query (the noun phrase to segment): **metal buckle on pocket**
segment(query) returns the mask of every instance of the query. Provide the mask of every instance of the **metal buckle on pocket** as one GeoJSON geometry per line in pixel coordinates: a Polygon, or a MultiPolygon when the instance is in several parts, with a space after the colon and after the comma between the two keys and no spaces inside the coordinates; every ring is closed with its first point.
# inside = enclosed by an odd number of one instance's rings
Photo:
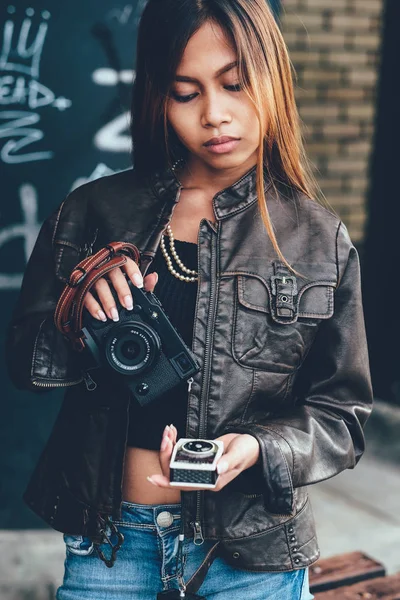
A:
{"type": "Polygon", "coordinates": [[[284,285],[292,285],[292,294],[293,296],[297,295],[297,282],[296,277],[292,275],[288,276],[284,275],[275,275],[271,277],[271,289],[273,294],[277,296],[277,283],[281,282],[283,286],[284,285]]]}
{"type": "Polygon", "coordinates": [[[297,304],[296,299],[298,291],[296,277],[292,275],[279,274],[277,275],[271,276],[271,289],[273,296],[273,309],[272,314],[276,321],[284,323],[289,321],[293,322],[297,320],[297,304]]]}

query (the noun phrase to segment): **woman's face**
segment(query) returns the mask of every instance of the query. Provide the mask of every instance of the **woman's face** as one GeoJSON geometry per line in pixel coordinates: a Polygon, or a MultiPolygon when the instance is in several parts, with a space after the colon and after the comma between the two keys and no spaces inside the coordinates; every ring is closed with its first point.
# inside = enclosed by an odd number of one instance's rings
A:
{"type": "Polygon", "coordinates": [[[259,141],[259,122],[253,104],[239,86],[236,52],[232,47],[222,28],[215,23],[207,22],[190,38],[177,70],[167,108],[168,119],[177,136],[191,154],[189,163],[200,161],[210,168],[220,170],[240,168],[244,172],[256,164],[259,141]],[[235,139],[227,143],[205,146],[212,137],[230,136],[235,139]]]}

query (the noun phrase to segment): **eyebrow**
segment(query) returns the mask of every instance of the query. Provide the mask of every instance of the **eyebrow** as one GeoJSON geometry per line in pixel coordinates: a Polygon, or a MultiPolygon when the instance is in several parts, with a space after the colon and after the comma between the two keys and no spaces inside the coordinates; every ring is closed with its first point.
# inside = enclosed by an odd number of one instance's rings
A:
{"type": "MultiPolygon", "coordinates": [[[[237,60],[226,65],[218,70],[215,74],[215,78],[219,77],[223,74],[229,71],[235,67],[239,65],[237,60]]],[[[200,81],[195,78],[190,77],[182,75],[178,75],[175,77],[175,81],[187,82],[191,82],[200,83],[198,82],[200,81]]]]}

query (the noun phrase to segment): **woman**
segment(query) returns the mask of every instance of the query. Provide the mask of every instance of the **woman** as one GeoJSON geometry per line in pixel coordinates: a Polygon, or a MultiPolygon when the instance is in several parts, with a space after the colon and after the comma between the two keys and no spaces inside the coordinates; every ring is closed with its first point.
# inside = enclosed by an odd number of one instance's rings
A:
{"type": "Polygon", "coordinates": [[[363,427],[371,408],[371,389],[360,290],[358,256],[341,221],[313,200],[313,185],[304,157],[294,99],[290,65],[283,39],[264,0],[149,0],[140,23],[132,115],[135,168],[87,184],[74,191],[43,226],[25,275],[8,340],[10,373],[16,385],[38,391],[59,385],[68,389],[48,443],[25,494],[26,503],[64,536],[67,547],[64,582],[57,592],[57,600],[141,598],[184,597],[184,589],[210,599],[289,600],[310,598],[307,568],[320,556],[306,486],[355,466],[364,450],[363,427]],[[200,372],[142,409],[121,381],[105,370],[87,372],[54,325],[54,310],[64,284],[79,261],[115,240],[134,243],[141,252],[140,266],[131,260],[97,282],[94,293],[86,295],[85,308],[100,322],[118,321],[120,307],[132,310],[132,296],[127,281],[156,293],[169,317],[200,362],[200,372]],[[218,481],[215,490],[189,492],[169,484],[169,460],[178,437],[222,440],[226,449],[218,463],[218,481]]]}

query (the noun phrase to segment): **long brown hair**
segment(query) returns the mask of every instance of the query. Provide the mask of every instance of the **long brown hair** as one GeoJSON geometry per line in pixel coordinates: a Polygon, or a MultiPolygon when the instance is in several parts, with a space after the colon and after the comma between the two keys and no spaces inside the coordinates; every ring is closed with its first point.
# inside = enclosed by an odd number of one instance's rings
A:
{"type": "Polygon", "coordinates": [[[187,157],[187,152],[167,121],[167,104],[177,68],[190,37],[207,21],[212,20],[223,28],[236,50],[240,82],[244,91],[251,100],[257,113],[260,126],[256,176],[259,210],[268,235],[279,258],[290,268],[278,245],[265,199],[265,170],[275,190],[279,187],[298,191],[313,200],[319,191],[304,150],[299,117],[294,97],[293,82],[293,70],[284,40],[271,10],[265,0],[149,0],[141,18],[139,27],[136,62],[136,78],[133,89],[131,120],[131,130],[135,169],[139,176],[148,174],[153,170],[172,165],[173,160],[187,157]]]}

